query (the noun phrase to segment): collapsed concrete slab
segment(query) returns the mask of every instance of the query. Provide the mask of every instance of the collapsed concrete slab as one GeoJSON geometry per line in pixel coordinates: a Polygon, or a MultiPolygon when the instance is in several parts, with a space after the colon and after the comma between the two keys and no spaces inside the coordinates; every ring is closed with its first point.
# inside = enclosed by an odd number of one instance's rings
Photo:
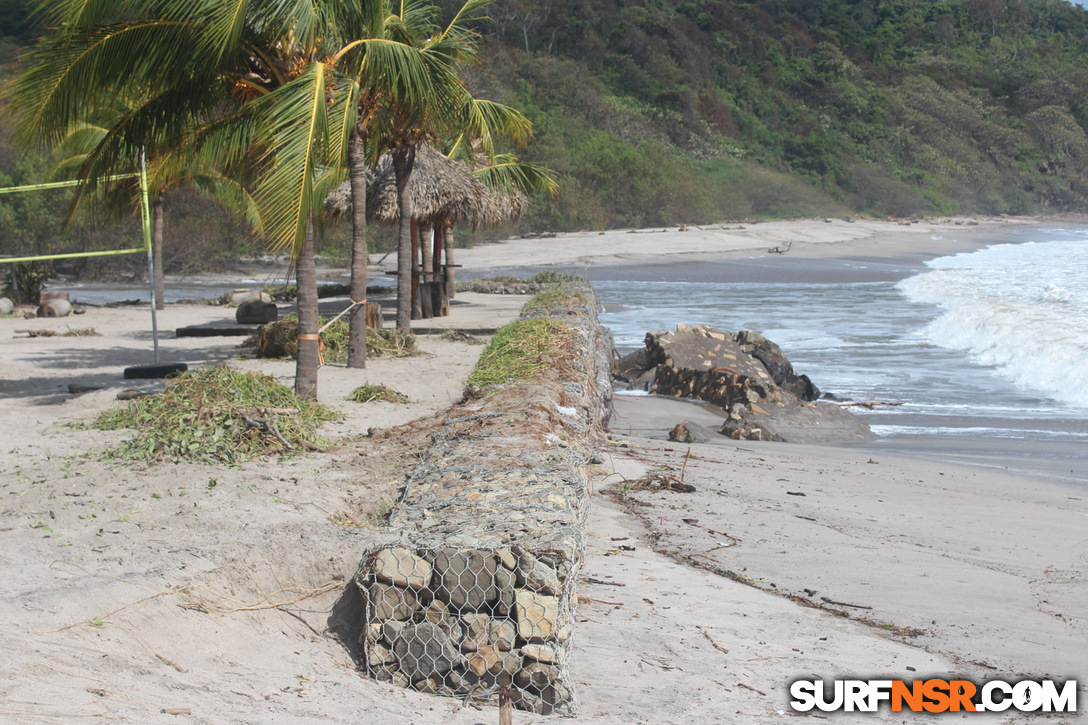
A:
{"type": "Polygon", "coordinates": [[[711,326],[679,325],[675,331],[647,333],[644,348],[621,359],[617,368],[629,383],[658,394],[706,401],[722,408],[728,416],[719,433],[734,439],[819,443],[848,443],[865,441],[872,437],[869,427],[858,417],[836,405],[817,401],[820,392],[807,376],[798,374],[777,345],[756,332],[727,333],[711,326]]]}

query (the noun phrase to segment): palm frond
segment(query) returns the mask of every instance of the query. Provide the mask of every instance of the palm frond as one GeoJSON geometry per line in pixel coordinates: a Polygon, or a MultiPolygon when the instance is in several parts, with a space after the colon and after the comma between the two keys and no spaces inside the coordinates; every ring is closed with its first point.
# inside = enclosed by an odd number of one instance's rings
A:
{"type": "Polygon", "coordinates": [[[207,27],[208,42],[218,57],[225,55],[229,49],[238,45],[241,41],[245,28],[246,15],[250,5],[250,0],[225,0],[217,3],[212,7],[207,27]]]}
{"type": "Polygon", "coordinates": [[[465,24],[471,21],[485,19],[480,14],[481,10],[493,0],[467,0],[454,16],[441,35],[447,36],[459,33],[465,31],[465,24]]]}
{"type": "Polygon", "coordinates": [[[329,145],[332,156],[338,165],[346,166],[347,162],[348,146],[350,142],[351,134],[356,125],[360,87],[354,79],[338,78],[332,85],[330,92],[332,100],[329,112],[329,145]]]}
{"type": "Polygon", "coordinates": [[[516,156],[509,154],[498,154],[489,165],[475,170],[475,174],[490,188],[507,190],[514,188],[524,192],[539,190],[547,192],[553,199],[557,197],[560,189],[555,172],[543,165],[520,161],[516,156]]]}
{"type": "Polygon", "coordinates": [[[490,158],[496,155],[496,145],[499,140],[509,140],[519,147],[525,147],[534,135],[531,121],[517,110],[507,105],[487,100],[473,98],[466,93],[462,99],[463,105],[455,122],[460,134],[479,143],[485,154],[490,158]]]}
{"type": "Polygon", "coordinates": [[[257,181],[254,197],[263,222],[265,238],[272,252],[291,248],[293,256],[297,256],[313,206],[313,187],[317,169],[327,159],[328,119],[326,103],[326,66],[320,62],[311,62],[298,78],[258,101],[261,106],[259,112],[266,118],[269,146],[264,161],[265,169],[257,181]]]}
{"type": "Polygon", "coordinates": [[[89,117],[102,98],[121,96],[141,97],[148,89],[174,86],[179,80],[202,75],[192,52],[196,42],[192,26],[166,22],[148,21],[129,25],[92,28],[77,34],[69,34],[35,47],[19,58],[26,70],[5,88],[3,96],[11,101],[11,109],[19,118],[15,133],[18,140],[53,145],[60,142],[69,128],[89,117]]]}

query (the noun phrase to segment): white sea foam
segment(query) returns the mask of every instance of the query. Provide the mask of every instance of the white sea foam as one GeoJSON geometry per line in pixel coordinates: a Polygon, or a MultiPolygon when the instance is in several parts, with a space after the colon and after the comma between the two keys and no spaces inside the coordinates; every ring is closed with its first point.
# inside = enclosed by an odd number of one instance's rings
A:
{"type": "Polygon", "coordinates": [[[988,247],[978,251],[930,261],[931,271],[901,281],[897,286],[912,302],[936,304],[941,314],[922,331],[923,338],[934,345],[968,352],[980,364],[993,366],[997,373],[1024,390],[1037,392],[1071,405],[1088,408],[1088,237],[1078,235],[1063,240],[988,247]]]}
{"type": "Polygon", "coordinates": [[[1080,440],[1079,434],[1066,431],[1055,431],[1039,429],[997,427],[975,426],[951,427],[927,425],[923,426],[870,424],[871,431],[879,437],[890,437],[923,435],[936,436],[970,436],[996,438],[1022,439],[1027,438],[1045,440],[1080,440]]]}

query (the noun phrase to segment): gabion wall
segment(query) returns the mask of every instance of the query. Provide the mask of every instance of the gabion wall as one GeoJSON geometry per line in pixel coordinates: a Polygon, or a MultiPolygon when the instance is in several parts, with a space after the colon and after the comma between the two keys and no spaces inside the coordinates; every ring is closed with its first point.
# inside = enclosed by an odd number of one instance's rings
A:
{"type": "Polygon", "coordinates": [[[374,678],[429,693],[497,700],[499,688],[508,688],[515,706],[541,714],[577,712],[577,698],[569,673],[577,579],[584,556],[588,471],[596,435],[611,406],[611,336],[596,325],[596,299],[587,285],[580,290],[588,300],[582,308],[532,311],[532,317],[555,316],[571,327],[573,334],[561,380],[509,387],[455,409],[439,424],[421,464],[409,474],[404,496],[389,519],[398,542],[367,552],[354,580],[366,602],[362,640],[367,673],[374,678]]]}
{"type": "Polygon", "coordinates": [[[560,553],[533,554],[516,546],[493,550],[452,548],[413,551],[399,546],[372,552],[359,585],[367,591],[366,665],[369,676],[431,693],[488,698],[497,694],[499,686],[509,688],[515,706],[542,714],[574,709],[575,701],[567,670],[572,624],[575,564],[560,553]]]}

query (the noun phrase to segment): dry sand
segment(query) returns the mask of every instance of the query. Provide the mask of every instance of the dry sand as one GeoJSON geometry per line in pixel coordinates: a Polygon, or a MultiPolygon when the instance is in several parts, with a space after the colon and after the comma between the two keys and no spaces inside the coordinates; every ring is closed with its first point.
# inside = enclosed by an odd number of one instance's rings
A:
{"type": "Polygon", "coordinates": [[[457,251],[456,262],[471,270],[556,266],[570,268],[692,261],[730,257],[764,255],[777,250],[794,257],[881,256],[899,256],[908,253],[948,254],[974,248],[971,240],[981,232],[989,234],[1033,222],[1026,218],[946,218],[948,219],[893,222],[887,221],[831,219],[825,220],[757,222],[679,228],[568,233],[545,238],[519,239],[457,251]]]}
{"type": "MultiPolygon", "coordinates": [[[[481,347],[426,335],[421,358],[372,361],[365,372],[331,365],[320,370],[321,399],[346,414],[326,432],[343,441],[333,452],[246,463],[236,469],[192,464],[118,465],[93,454],[125,434],[68,427],[114,404],[124,366],[151,362],[147,308],[91,309],[86,315],[59,320],[0,320],[0,722],[194,722],[497,723],[497,711],[392,688],[360,677],[346,649],[325,631],[331,613],[365,546],[383,536],[374,518],[390,505],[416,453],[413,440],[373,445],[359,435],[436,411],[456,400],[481,347]],[[410,406],[346,403],[342,396],[364,381],[385,383],[411,396],[410,406]],[[102,337],[25,339],[13,331],[90,326],[102,337]],[[109,387],[79,396],[66,393],[68,382],[109,387]]],[[[573,668],[586,723],[761,723],[789,716],[786,687],[803,675],[1085,675],[1088,542],[1084,489],[947,463],[858,450],[749,443],[690,447],[653,440],[681,419],[713,413],[673,401],[622,399],[595,486],[573,668]],[[604,492],[664,465],[698,487],[695,494],[641,493],[618,499],[604,492]],[[782,592],[814,600],[835,612],[801,605],[782,592]],[[824,597],[873,609],[853,609],[820,601],[824,597]]],[[[967,226],[815,221],[749,225],[710,250],[691,230],[668,235],[612,233],[515,242],[465,251],[457,261],[475,267],[644,261],[663,240],[675,254],[751,253],[799,239],[789,253],[892,254],[969,237],[967,226]]],[[[237,359],[237,339],[171,337],[162,341],[163,361],[227,362],[291,380],[292,364],[237,359]]],[[[516,314],[521,298],[461,294],[448,323],[474,329],[498,326],[516,314]]],[[[174,305],[160,315],[160,329],[231,318],[224,308],[174,305]]],[[[918,718],[884,712],[839,721],[912,721],[918,718]]],[[[544,723],[548,719],[515,712],[515,723],[544,723]]]]}

